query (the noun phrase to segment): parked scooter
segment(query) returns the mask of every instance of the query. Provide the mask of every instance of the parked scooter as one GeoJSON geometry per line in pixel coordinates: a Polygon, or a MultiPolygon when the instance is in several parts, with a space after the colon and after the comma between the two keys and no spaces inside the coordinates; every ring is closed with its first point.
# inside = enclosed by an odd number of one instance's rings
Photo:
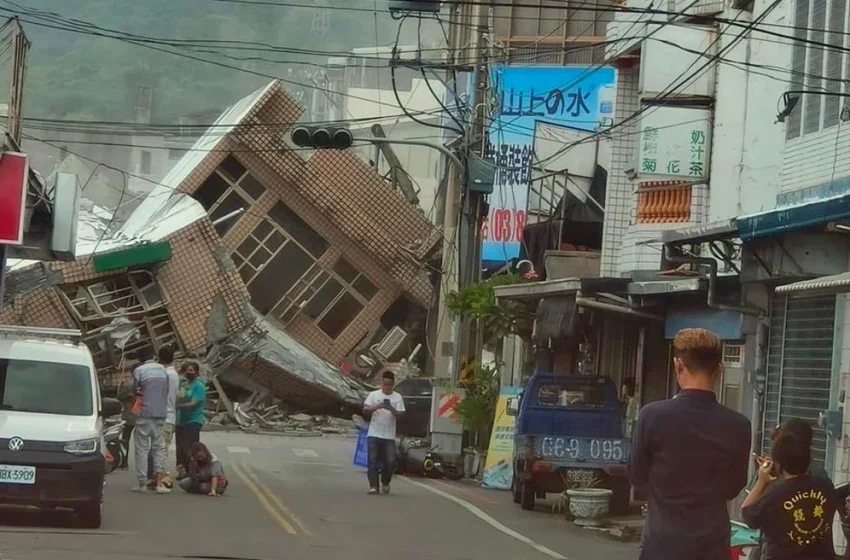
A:
{"type": "Polygon", "coordinates": [[[454,464],[446,461],[442,455],[436,452],[437,446],[431,447],[427,440],[419,438],[403,438],[398,444],[397,472],[404,474],[412,474],[437,479],[446,478],[450,480],[460,480],[463,476],[463,472],[454,464]]]}
{"type": "Polygon", "coordinates": [[[103,440],[106,452],[105,454],[107,461],[107,472],[110,473],[115,471],[127,462],[129,449],[129,443],[124,436],[124,429],[127,421],[121,420],[107,427],[104,432],[103,436],[103,440]]]}

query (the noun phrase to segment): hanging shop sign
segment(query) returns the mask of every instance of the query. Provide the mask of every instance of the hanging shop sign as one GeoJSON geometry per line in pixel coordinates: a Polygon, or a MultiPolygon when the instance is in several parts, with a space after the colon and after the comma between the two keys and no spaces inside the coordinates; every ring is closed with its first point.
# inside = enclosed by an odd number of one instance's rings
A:
{"type": "MultiPolygon", "coordinates": [[[[547,169],[547,163],[534,155],[537,123],[541,122],[582,131],[596,132],[600,127],[609,126],[613,120],[616,85],[615,69],[608,67],[563,66],[495,66],[492,71],[491,80],[499,98],[498,112],[489,125],[486,158],[496,166],[494,190],[489,196],[490,211],[482,232],[482,260],[489,262],[506,262],[518,257],[525,223],[533,164],[535,168],[547,169]]],[[[573,145],[566,145],[563,151],[571,149],[573,145]]]]}
{"type": "Polygon", "coordinates": [[[710,109],[662,106],[643,107],[645,111],[640,118],[640,129],[638,158],[636,169],[641,178],[648,176],[680,177],[702,182],[708,179],[710,162],[712,122],[710,109]]]}

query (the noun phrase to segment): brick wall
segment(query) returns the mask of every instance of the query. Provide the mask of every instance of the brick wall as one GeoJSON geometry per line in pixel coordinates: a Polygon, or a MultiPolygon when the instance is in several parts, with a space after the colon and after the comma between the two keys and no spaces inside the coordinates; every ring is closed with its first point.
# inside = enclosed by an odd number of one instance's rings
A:
{"type": "MultiPolygon", "coordinates": [[[[226,254],[217,235],[208,219],[203,218],[168,236],[172,249],[172,259],[158,267],[156,277],[167,303],[167,309],[178,335],[188,352],[204,352],[208,343],[207,336],[207,325],[214,300],[222,297],[227,307],[227,330],[231,332],[241,329],[253,321],[248,305],[249,297],[242,281],[226,254]]],[[[70,263],[52,263],[52,268],[61,274],[60,284],[75,283],[88,283],[123,272],[123,270],[95,273],[87,256],[70,263]]]]}
{"type": "MultiPolygon", "coordinates": [[[[611,151],[611,161],[608,167],[608,178],[606,190],[605,212],[600,269],[600,276],[613,276],[617,274],[621,245],[631,222],[634,203],[634,187],[632,182],[628,180],[624,172],[635,167],[635,152],[636,146],[635,123],[632,122],[614,130],[611,151]]],[[[638,87],[639,65],[632,68],[619,70],[617,74],[617,93],[615,113],[615,124],[634,114],[639,109],[638,100],[638,87]]]]}
{"type": "Polygon", "coordinates": [[[53,287],[45,287],[22,295],[15,296],[9,301],[4,301],[4,308],[0,315],[0,324],[7,325],[24,325],[34,327],[59,328],[77,328],[53,287]]]}

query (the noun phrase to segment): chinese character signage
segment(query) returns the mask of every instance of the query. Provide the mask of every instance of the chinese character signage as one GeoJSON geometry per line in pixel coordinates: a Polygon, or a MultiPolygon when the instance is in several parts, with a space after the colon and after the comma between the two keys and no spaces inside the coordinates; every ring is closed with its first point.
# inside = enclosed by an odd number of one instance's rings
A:
{"type": "Polygon", "coordinates": [[[496,408],[496,412],[493,426],[482,479],[482,485],[489,488],[510,490],[513,476],[514,434],[516,416],[507,415],[509,400],[521,394],[521,387],[502,387],[496,408]]]}
{"type": "Polygon", "coordinates": [[[497,167],[494,190],[489,199],[490,213],[482,232],[483,241],[482,260],[493,262],[505,262],[518,257],[526,218],[526,211],[532,166],[535,162],[534,145],[536,123],[540,121],[593,132],[602,126],[610,126],[614,116],[615,70],[609,67],[591,68],[579,66],[501,66],[493,70],[492,79],[499,101],[499,112],[490,122],[486,156],[494,161],[497,167]]]}
{"type": "Polygon", "coordinates": [[[639,176],[656,175],[682,177],[697,181],[704,181],[708,179],[710,161],[711,139],[711,111],[707,109],[658,106],[648,108],[640,119],[640,136],[639,159],[636,166],[639,176]]]}

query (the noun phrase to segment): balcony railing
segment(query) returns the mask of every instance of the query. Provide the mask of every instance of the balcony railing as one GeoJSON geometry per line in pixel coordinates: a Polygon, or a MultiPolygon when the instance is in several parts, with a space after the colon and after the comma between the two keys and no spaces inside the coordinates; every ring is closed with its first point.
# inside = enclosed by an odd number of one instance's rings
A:
{"type": "Polygon", "coordinates": [[[641,184],[641,189],[638,193],[636,216],[636,223],[641,224],[664,223],[682,223],[691,222],[692,185],[688,183],[674,182],[646,182],[641,184]]]}

